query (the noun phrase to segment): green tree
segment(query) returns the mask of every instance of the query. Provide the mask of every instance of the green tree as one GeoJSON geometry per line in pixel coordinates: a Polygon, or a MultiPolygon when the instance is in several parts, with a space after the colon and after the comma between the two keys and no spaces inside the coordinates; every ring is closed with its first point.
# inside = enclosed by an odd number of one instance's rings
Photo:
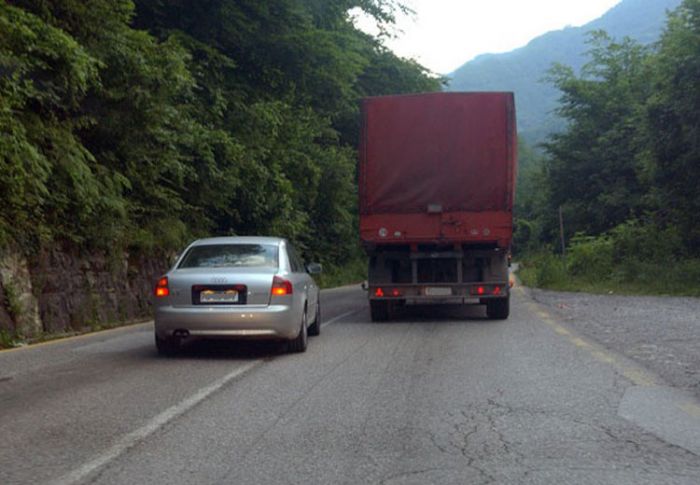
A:
{"type": "MultiPolygon", "coordinates": [[[[569,66],[555,65],[550,72],[551,80],[562,93],[558,114],[568,122],[565,132],[553,136],[543,145],[548,156],[546,169],[547,189],[550,195],[548,211],[553,214],[563,207],[568,235],[580,232],[600,234],[631,218],[638,216],[645,210],[644,198],[647,188],[640,182],[638,158],[645,141],[638,135],[644,103],[651,94],[651,87],[648,81],[648,68],[649,50],[629,39],[617,43],[603,32],[595,32],[591,38],[590,60],[578,77],[569,66]]],[[[548,231],[553,240],[558,228],[550,222],[548,231]]]]}
{"type": "Polygon", "coordinates": [[[120,255],[124,247],[148,252],[174,249],[195,236],[215,234],[273,234],[294,238],[313,258],[341,264],[356,255],[355,149],[359,124],[359,98],[369,95],[438,90],[441,82],[416,63],[396,57],[376,38],[356,30],[349,11],[359,9],[376,19],[383,36],[389,35],[396,13],[408,10],[396,0],[205,0],[11,0],[0,5],[0,184],[5,204],[0,214],[0,237],[39,244],[51,241],[79,247],[109,249],[120,255]]]}
{"type": "Polygon", "coordinates": [[[36,16],[3,2],[0,6],[0,191],[3,201],[0,217],[0,238],[12,239],[26,247],[36,248],[43,241],[55,236],[66,236],[72,231],[64,226],[67,219],[85,221],[105,194],[105,182],[91,167],[95,157],[80,143],[75,131],[91,122],[80,109],[87,92],[98,83],[98,62],[69,35],[57,28],[49,26],[36,16]]]}
{"type": "Polygon", "coordinates": [[[518,167],[514,213],[515,221],[515,227],[513,247],[514,252],[521,254],[536,251],[546,242],[544,228],[555,224],[555,217],[548,209],[549,194],[547,188],[547,181],[545,167],[545,161],[543,155],[531,147],[523,140],[519,138],[518,149],[518,167]]]}
{"type": "Polygon", "coordinates": [[[687,244],[694,254],[700,254],[700,192],[697,187],[700,176],[700,47],[700,0],[685,0],[678,9],[670,14],[667,26],[660,41],[658,53],[654,61],[654,84],[645,113],[646,129],[644,134],[648,141],[648,148],[645,154],[646,177],[654,186],[653,199],[658,223],[679,226],[687,244]]]}

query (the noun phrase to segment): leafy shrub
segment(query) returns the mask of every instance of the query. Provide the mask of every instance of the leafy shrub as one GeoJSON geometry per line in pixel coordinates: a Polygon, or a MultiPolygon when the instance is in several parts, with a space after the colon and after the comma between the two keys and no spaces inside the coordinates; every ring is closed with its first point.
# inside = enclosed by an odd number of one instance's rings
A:
{"type": "Polygon", "coordinates": [[[611,270],[613,266],[613,241],[610,236],[604,235],[596,237],[577,234],[571,241],[567,254],[566,269],[570,274],[591,280],[602,279],[610,278],[611,270]]]}
{"type": "Polygon", "coordinates": [[[324,271],[315,279],[321,288],[330,288],[357,283],[367,279],[367,262],[365,258],[359,257],[343,266],[324,265],[324,271]]]}
{"type": "Polygon", "coordinates": [[[598,237],[579,234],[572,239],[565,259],[547,251],[525,258],[518,273],[525,285],[560,290],[646,294],[666,294],[700,296],[700,259],[689,258],[684,252],[682,240],[678,230],[672,227],[659,228],[651,224],[642,224],[637,221],[629,221],[598,237]]]}
{"type": "Polygon", "coordinates": [[[613,251],[615,260],[619,262],[629,260],[640,261],[668,262],[676,258],[684,257],[683,241],[679,230],[675,227],[660,228],[653,224],[642,224],[635,220],[631,220],[619,225],[610,232],[610,237],[613,243],[613,251]]]}
{"type": "Polygon", "coordinates": [[[553,288],[565,286],[569,278],[564,261],[562,257],[548,252],[543,252],[534,255],[521,262],[518,274],[526,286],[553,288]]]}

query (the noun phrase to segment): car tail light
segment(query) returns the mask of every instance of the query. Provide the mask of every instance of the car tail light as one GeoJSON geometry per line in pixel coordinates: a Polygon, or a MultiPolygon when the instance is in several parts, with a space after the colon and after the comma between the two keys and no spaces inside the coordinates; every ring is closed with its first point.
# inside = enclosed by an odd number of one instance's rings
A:
{"type": "Polygon", "coordinates": [[[276,275],[273,279],[272,288],[271,292],[272,296],[282,296],[289,295],[293,294],[293,287],[291,282],[276,275]]]}
{"type": "Polygon", "coordinates": [[[383,290],[381,287],[377,287],[375,291],[375,296],[378,297],[384,297],[385,295],[383,290]]]}
{"type": "Polygon", "coordinates": [[[158,280],[155,288],[154,293],[156,297],[165,297],[169,295],[168,279],[167,277],[163,277],[158,280]]]}

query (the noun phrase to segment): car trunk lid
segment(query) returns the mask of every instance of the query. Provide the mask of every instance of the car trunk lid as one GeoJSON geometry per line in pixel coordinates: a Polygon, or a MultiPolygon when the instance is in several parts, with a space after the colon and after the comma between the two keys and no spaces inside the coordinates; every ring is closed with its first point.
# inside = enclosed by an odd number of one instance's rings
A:
{"type": "Polygon", "coordinates": [[[169,275],[170,299],[171,304],[175,306],[211,306],[226,305],[265,306],[269,305],[273,277],[278,272],[277,268],[251,268],[190,268],[173,270],[169,275]]]}

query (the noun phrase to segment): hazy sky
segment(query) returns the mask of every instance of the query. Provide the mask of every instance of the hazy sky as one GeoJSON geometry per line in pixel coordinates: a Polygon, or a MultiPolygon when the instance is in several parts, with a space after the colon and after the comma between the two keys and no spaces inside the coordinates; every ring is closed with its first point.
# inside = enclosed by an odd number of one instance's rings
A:
{"type": "Polygon", "coordinates": [[[399,19],[398,26],[403,32],[398,38],[388,41],[387,45],[399,55],[416,59],[425,66],[440,74],[447,74],[479,54],[505,52],[524,45],[530,40],[546,32],[562,28],[568,25],[578,26],[599,17],[621,0],[404,0],[416,13],[413,18],[403,17],[399,19]]]}

